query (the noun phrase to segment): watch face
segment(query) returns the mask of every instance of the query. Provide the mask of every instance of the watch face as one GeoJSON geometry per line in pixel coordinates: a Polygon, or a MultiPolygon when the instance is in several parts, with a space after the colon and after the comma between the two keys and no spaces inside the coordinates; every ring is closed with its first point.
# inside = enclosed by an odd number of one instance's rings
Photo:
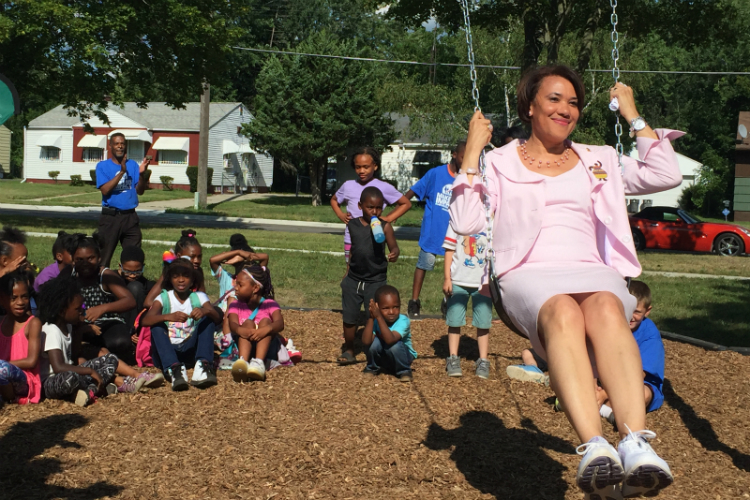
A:
{"type": "Polygon", "coordinates": [[[634,120],[633,125],[633,129],[637,131],[644,129],[646,127],[646,123],[644,119],[640,117],[639,117],[634,120]]]}

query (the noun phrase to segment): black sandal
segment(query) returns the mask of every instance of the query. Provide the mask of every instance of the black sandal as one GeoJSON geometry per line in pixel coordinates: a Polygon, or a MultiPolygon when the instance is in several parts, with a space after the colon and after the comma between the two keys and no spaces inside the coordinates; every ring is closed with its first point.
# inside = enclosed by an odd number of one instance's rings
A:
{"type": "Polygon", "coordinates": [[[355,356],[351,353],[347,351],[345,351],[341,353],[341,354],[338,358],[338,362],[340,366],[344,366],[353,364],[357,362],[355,356]]]}

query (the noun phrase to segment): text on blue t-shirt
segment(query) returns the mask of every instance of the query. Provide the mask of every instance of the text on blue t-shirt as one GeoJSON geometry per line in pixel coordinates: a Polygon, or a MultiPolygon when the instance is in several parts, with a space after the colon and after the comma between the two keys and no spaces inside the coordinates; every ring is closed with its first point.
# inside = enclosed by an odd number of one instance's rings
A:
{"type": "MultiPolygon", "coordinates": [[[[135,209],[138,205],[138,197],[136,189],[140,177],[139,166],[134,160],[126,160],[126,172],[112,191],[107,195],[102,195],[102,206],[123,210],[135,209]]],[[[96,177],[97,189],[114,178],[121,169],[120,165],[111,159],[107,159],[99,162],[96,167],[96,177]]]]}
{"type": "Polygon", "coordinates": [[[454,179],[447,164],[430,169],[411,189],[420,200],[426,202],[424,215],[420,233],[419,244],[420,248],[426,252],[438,255],[444,255],[443,241],[450,221],[449,207],[454,179]]]}

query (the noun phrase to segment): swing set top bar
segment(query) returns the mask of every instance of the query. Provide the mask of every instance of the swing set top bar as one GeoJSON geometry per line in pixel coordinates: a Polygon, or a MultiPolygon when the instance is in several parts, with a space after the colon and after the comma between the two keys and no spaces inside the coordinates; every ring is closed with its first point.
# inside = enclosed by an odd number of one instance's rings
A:
{"type": "MultiPolygon", "coordinates": [[[[383,59],[336,55],[285,51],[269,49],[252,48],[236,46],[232,46],[233,49],[262,53],[266,53],[293,56],[301,56],[369,62],[426,66],[464,67],[471,68],[471,64],[459,63],[447,63],[435,62],[431,63],[416,61],[383,59]]],[[[729,75],[750,76],[750,72],[716,71],[676,71],[654,70],[626,70],[620,69],[620,73],[647,74],[674,74],[697,75],[729,75]]],[[[475,63],[474,68],[493,69],[518,70],[523,69],[519,66],[485,65],[475,63]]],[[[612,69],[586,69],[585,72],[600,73],[611,73],[612,69]]]]}

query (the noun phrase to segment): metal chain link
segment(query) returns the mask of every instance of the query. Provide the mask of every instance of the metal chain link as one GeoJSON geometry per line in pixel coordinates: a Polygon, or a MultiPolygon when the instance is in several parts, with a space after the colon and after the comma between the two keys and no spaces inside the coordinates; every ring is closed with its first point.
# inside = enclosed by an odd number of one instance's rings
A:
{"type": "MultiPolygon", "coordinates": [[[[470,18],[469,0],[460,0],[461,6],[463,13],[466,39],[468,62],[470,66],[470,78],[472,85],[472,97],[474,101],[474,111],[481,111],[479,100],[479,90],[477,84],[477,73],[476,69],[470,18]]],[[[485,194],[484,200],[485,216],[486,220],[487,254],[490,263],[494,263],[494,252],[492,244],[492,224],[493,220],[489,196],[485,194]]],[[[483,149],[480,155],[479,162],[479,170],[482,182],[485,188],[485,193],[488,193],[488,180],[486,174],[485,154],[483,149]]],[[[494,279],[495,275],[490,277],[494,279]]],[[[493,265],[490,269],[494,269],[493,265]]]]}
{"type": "MultiPolygon", "coordinates": [[[[619,34],[617,30],[618,18],[616,11],[617,4],[617,0],[610,0],[612,12],[610,19],[612,27],[611,40],[613,44],[611,55],[613,63],[612,74],[615,86],[619,82],[620,74],[620,70],[618,65],[619,59],[619,34]]],[[[619,112],[616,112],[616,116],[615,133],[617,138],[616,149],[621,170],[623,168],[622,159],[624,149],[622,142],[623,127],[620,121],[620,116],[619,112]]]]}

